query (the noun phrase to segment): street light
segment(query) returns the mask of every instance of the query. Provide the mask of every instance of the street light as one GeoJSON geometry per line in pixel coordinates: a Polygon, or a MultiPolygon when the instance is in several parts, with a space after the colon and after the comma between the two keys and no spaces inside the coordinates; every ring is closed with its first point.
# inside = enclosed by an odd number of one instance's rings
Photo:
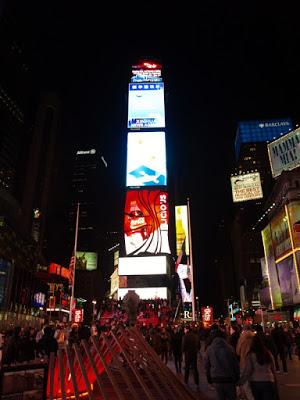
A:
{"type": "Polygon", "coordinates": [[[197,295],[196,300],[196,310],[197,320],[199,320],[199,306],[198,301],[199,299],[197,295]]]}
{"type": "Polygon", "coordinates": [[[96,300],[92,300],[93,307],[93,311],[92,320],[94,320],[95,312],[95,307],[97,303],[97,301],[96,300]]]}

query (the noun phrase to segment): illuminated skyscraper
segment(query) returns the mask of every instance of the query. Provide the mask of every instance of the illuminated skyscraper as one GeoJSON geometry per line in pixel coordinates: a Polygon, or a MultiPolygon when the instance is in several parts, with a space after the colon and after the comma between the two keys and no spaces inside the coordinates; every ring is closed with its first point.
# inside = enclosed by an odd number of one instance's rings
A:
{"type": "Polygon", "coordinates": [[[119,258],[119,282],[118,297],[122,297],[131,289],[136,291],[141,298],[169,298],[168,279],[170,272],[169,260],[170,250],[168,234],[169,220],[169,203],[167,187],[166,135],[164,89],[160,64],[149,60],[140,62],[132,67],[132,73],[128,91],[128,116],[126,190],[124,221],[125,257],[119,258]]]}

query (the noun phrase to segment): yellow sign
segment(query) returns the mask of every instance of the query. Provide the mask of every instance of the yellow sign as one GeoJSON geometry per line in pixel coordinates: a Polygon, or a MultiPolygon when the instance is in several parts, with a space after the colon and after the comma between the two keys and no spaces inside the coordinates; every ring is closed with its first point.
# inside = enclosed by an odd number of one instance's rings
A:
{"type": "Polygon", "coordinates": [[[188,228],[188,224],[187,205],[182,205],[184,206],[176,206],[175,208],[175,212],[176,234],[176,254],[179,255],[181,251],[181,250],[185,252],[186,255],[189,255],[189,247],[188,228]]]}

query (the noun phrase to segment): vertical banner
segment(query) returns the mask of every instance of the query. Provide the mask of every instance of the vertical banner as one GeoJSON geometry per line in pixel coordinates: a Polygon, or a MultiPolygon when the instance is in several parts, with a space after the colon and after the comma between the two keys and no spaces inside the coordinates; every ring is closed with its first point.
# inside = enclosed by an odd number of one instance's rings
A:
{"type": "Polygon", "coordinates": [[[177,256],[179,255],[181,251],[185,252],[186,255],[189,255],[189,245],[188,226],[188,222],[187,205],[182,205],[180,206],[175,206],[175,213],[176,235],[176,252],[177,256]]]}

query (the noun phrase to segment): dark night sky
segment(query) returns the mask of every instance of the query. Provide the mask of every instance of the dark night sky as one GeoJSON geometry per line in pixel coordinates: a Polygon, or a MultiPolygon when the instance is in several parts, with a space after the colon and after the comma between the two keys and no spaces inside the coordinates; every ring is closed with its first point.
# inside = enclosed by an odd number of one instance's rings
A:
{"type": "Polygon", "coordinates": [[[126,10],[119,10],[122,17],[117,17],[114,11],[93,7],[91,2],[81,2],[79,7],[72,2],[54,2],[30,6],[24,14],[27,28],[35,35],[35,48],[41,59],[40,79],[45,89],[54,89],[60,92],[63,100],[64,114],[61,142],[67,165],[72,149],[80,143],[98,141],[108,162],[112,181],[110,193],[105,195],[104,202],[111,204],[111,229],[118,228],[120,223],[125,176],[126,122],[127,112],[126,94],[131,64],[140,56],[153,56],[161,60],[168,94],[166,108],[168,135],[168,153],[170,174],[174,176],[178,201],[189,196],[191,200],[195,266],[202,300],[208,303],[213,303],[214,292],[210,289],[214,282],[211,265],[215,227],[218,221],[232,212],[229,178],[233,163],[234,136],[238,120],[284,117],[289,117],[299,121],[299,44],[300,34],[296,11],[283,5],[268,7],[241,6],[239,2],[226,2],[226,7],[208,2],[197,9],[178,8],[174,5],[164,8],[151,6],[140,8],[140,3],[133,4],[126,10]]]}

